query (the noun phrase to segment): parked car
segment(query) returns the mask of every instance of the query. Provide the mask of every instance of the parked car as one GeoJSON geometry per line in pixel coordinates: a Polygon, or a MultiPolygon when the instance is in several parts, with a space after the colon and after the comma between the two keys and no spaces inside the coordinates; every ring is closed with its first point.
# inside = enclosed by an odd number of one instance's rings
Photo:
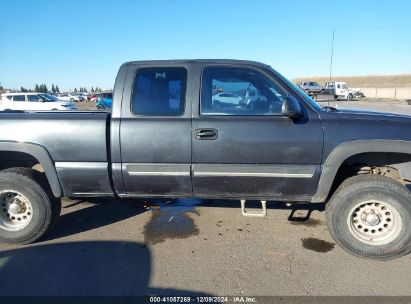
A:
{"type": "Polygon", "coordinates": [[[102,94],[98,94],[97,99],[96,106],[98,110],[102,110],[111,109],[112,107],[112,105],[113,93],[100,93],[102,94]]]}
{"type": "Polygon", "coordinates": [[[0,108],[1,111],[10,110],[33,111],[60,110],[76,110],[76,106],[73,102],[69,102],[57,99],[56,97],[43,93],[7,93],[1,95],[0,108]]]}
{"type": "Polygon", "coordinates": [[[312,81],[309,81],[305,82],[300,82],[298,85],[298,87],[305,91],[307,93],[317,93],[321,92],[324,88],[323,86],[316,82],[312,81]]]}
{"type": "Polygon", "coordinates": [[[87,98],[88,101],[95,101],[96,103],[97,99],[97,95],[93,93],[92,93],[88,95],[87,98]]]}
{"type": "MultiPolygon", "coordinates": [[[[43,236],[59,216],[62,197],[112,196],[128,198],[166,197],[193,197],[240,200],[241,213],[246,216],[266,216],[266,203],[274,201],[326,203],[326,216],[328,228],[335,242],[346,251],[356,256],[380,260],[397,258],[411,252],[411,192],[404,186],[411,177],[411,116],[321,107],[288,80],[266,64],[247,61],[221,60],[157,61],[131,62],[122,65],[116,79],[112,114],[107,112],[63,113],[4,113],[0,114],[0,223],[0,241],[14,243],[31,243],[43,236]],[[213,84],[226,90],[254,86],[267,100],[266,105],[257,108],[235,107],[216,107],[213,84]],[[247,200],[261,200],[261,210],[255,213],[246,208],[247,200]],[[32,169],[37,162],[45,173],[32,169]]],[[[241,98],[232,95],[224,97],[228,103],[237,104],[241,98]]]]}
{"type": "Polygon", "coordinates": [[[88,101],[90,94],[83,92],[79,94],[82,99],[81,101],[85,102],[88,101]]]}
{"type": "Polygon", "coordinates": [[[218,93],[213,96],[213,104],[217,106],[234,105],[239,105],[240,103],[243,99],[243,97],[233,93],[218,93]]]}
{"type": "Polygon", "coordinates": [[[74,93],[62,93],[57,96],[57,98],[61,100],[74,102],[78,102],[83,100],[83,98],[78,95],[74,93]]]}

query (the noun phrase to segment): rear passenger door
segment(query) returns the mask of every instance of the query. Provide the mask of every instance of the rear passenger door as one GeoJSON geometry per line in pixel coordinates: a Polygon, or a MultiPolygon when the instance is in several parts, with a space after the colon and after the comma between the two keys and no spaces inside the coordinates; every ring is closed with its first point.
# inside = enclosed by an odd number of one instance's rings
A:
{"type": "Polygon", "coordinates": [[[322,127],[317,113],[302,104],[304,115],[300,120],[296,121],[282,115],[281,110],[284,97],[293,94],[285,85],[281,86],[271,75],[251,67],[216,66],[201,66],[201,98],[198,106],[199,112],[193,115],[193,136],[192,140],[193,158],[192,170],[193,178],[193,195],[202,197],[258,198],[305,201],[315,193],[319,175],[322,153],[322,127]],[[223,93],[238,97],[224,100],[219,97],[223,93]],[[256,92],[259,98],[250,98],[248,92],[256,92]]]}
{"type": "Polygon", "coordinates": [[[129,196],[162,196],[166,197],[179,196],[190,196],[192,192],[190,171],[191,161],[191,84],[188,79],[192,78],[193,71],[189,65],[142,66],[132,65],[128,68],[123,96],[120,123],[121,166],[125,193],[129,196]]]}

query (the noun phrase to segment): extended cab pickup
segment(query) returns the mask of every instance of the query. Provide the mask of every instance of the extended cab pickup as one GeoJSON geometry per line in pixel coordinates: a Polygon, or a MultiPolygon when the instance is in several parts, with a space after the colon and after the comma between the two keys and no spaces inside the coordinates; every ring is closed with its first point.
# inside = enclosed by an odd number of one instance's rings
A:
{"type": "Polygon", "coordinates": [[[122,65],[115,82],[112,113],[94,112],[78,112],[6,113],[0,114],[0,198],[0,239],[5,242],[30,243],[42,236],[60,214],[60,197],[115,196],[123,198],[146,197],[188,197],[234,199],[241,200],[244,214],[249,216],[244,205],[246,200],[261,200],[265,211],[265,201],[273,201],[327,203],[327,223],[332,236],[341,247],[354,255],[376,259],[393,259],[411,251],[411,195],[404,185],[411,179],[411,117],[389,114],[337,110],[329,107],[322,108],[293,84],[267,65],[248,61],[221,60],[134,61],[122,65]],[[232,102],[228,97],[215,102],[214,95],[224,93],[238,97],[238,102],[232,102]],[[254,90],[261,98],[246,101],[246,93],[254,90]]]}

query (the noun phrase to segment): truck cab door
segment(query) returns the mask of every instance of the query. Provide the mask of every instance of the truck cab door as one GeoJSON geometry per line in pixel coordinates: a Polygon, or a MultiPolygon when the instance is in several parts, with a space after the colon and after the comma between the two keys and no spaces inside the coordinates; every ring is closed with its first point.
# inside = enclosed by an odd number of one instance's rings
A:
{"type": "Polygon", "coordinates": [[[193,71],[189,65],[137,65],[131,64],[128,68],[122,96],[122,103],[119,109],[119,103],[114,103],[112,126],[112,139],[119,141],[120,150],[112,151],[113,157],[113,177],[117,179],[120,164],[124,189],[122,194],[132,197],[161,197],[192,196],[191,175],[191,85],[188,79],[192,78],[193,71]],[[119,138],[115,133],[119,127],[119,138]]]}
{"type": "Polygon", "coordinates": [[[269,74],[252,66],[213,66],[200,66],[199,71],[202,91],[198,107],[193,107],[193,111],[198,108],[199,112],[193,114],[193,134],[192,138],[193,160],[192,170],[193,178],[193,195],[197,197],[274,199],[304,201],[310,198],[316,191],[320,170],[323,142],[322,126],[317,113],[307,105],[301,104],[303,115],[297,122],[282,115],[282,102],[285,97],[294,93],[291,89],[275,80],[275,75],[269,74]],[[241,100],[237,103],[216,100],[216,96],[222,92],[243,96],[247,90],[254,90],[265,97],[248,105],[241,100]]]}

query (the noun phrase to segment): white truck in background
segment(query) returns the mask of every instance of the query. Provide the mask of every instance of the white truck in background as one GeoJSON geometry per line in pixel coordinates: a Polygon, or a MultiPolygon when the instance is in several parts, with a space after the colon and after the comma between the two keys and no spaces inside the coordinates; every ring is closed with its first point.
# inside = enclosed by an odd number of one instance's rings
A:
{"type": "Polygon", "coordinates": [[[337,100],[345,100],[352,101],[355,96],[355,92],[349,89],[349,88],[346,82],[326,82],[325,87],[325,91],[330,95],[334,95],[334,99],[337,100]]]}

